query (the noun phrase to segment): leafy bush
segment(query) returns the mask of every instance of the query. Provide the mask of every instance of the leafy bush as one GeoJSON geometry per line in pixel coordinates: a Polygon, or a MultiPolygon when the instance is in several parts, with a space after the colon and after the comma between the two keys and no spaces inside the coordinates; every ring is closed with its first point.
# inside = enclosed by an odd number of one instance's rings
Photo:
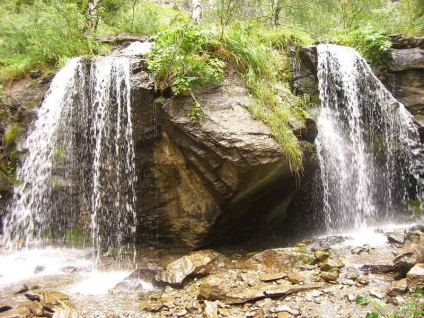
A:
{"type": "Polygon", "coordinates": [[[338,44],[355,47],[371,64],[384,64],[388,59],[388,49],[390,48],[391,44],[390,40],[380,32],[369,27],[360,26],[355,26],[354,28],[346,31],[336,32],[331,35],[330,40],[338,44]]]}
{"type": "Polygon", "coordinates": [[[197,26],[184,25],[161,33],[155,39],[155,43],[149,55],[149,69],[153,74],[157,88],[161,90],[171,89],[175,95],[185,91],[191,91],[193,87],[219,82],[223,80],[225,74],[223,68],[225,64],[218,56],[212,53],[219,45],[216,35],[213,31],[203,29],[197,26]]]}
{"type": "Polygon", "coordinates": [[[71,57],[84,54],[96,54],[104,51],[104,47],[92,40],[83,37],[81,30],[84,22],[84,17],[75,4],[60,4],[48,6],[38,1],[31,9],[19,14],[10,14],[1,19],[0,24],[0,65],[2,68],[1,79],[13,78],[21,76],[27,71],[34,68],[46,69],[59,67],[71,57]]]}

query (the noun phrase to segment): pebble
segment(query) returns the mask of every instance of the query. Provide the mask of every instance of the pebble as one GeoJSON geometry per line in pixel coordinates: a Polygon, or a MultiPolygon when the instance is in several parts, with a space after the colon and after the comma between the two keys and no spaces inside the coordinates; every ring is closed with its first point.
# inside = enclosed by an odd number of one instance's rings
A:
{"type": "Polygon", "coordinates": [[[372,290],[370,291],[370,295],[374,297],[379,299],[383,299],[384,298],[384,294],[379,293],[378,291],[372,290]]]}

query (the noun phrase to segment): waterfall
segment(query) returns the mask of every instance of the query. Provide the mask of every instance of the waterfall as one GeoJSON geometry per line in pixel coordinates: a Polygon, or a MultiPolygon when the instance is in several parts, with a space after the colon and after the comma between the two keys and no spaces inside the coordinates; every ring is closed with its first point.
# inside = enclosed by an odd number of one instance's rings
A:
{"type": "Polygon", "coordinates": [[[5,221],[4,233],[8,243],[28,246],[38,241],[71,239],[78,235],[91,239],[94,247],[116,247],[121,246],[134,236],[136,225],[135,206],[136,202],[135,191],[136,176],[132,121],[131,89],[132,57],[122,53],[89,59],[75,58],[56,74],[41,106],[38,112],[38,117],[26,141],[27,155],[17,173],[18,182],[5,221]]]}
{"type": "Polygon", "coordinates": [[[354,228],[358,229],[373,224],[380,218],[390,218],[408,199],[421,198],[422,181],[419,176],[422,168],[418,159],[422,154],[417,131],[413,123],[412,118],[403,105],[390,94],[372,72],[368,64],[354,49],[330,44],[318,45],[318,74],[321,105],[318,121],[318,135],[316,143],[323,189],[323,205],[327,230],[346,230],[354,228]]]}

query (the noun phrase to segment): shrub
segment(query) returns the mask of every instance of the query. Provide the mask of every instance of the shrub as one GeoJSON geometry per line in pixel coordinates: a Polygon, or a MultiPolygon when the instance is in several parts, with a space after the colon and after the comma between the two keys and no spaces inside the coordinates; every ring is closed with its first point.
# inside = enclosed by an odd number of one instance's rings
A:
{"type": "Polygon", "coordinates": [[[194,87],[222,81],[225,75],[223,69],[225,65],[223,61],[216,55],[212,53],[219,44],[213,31],[206,30],[196,26],[185,25],[185,26],[174,28],[159,34],[155,39],[155,43],[149,55],[149,69],[152,73],[154,77],[157,89],[162,90],[171,89],[175,95],[185,91],[191,92],[194,87]]]}
{"type": "Polygon", "coordinates": [[[94,41],[83,37],[81,30],[84,22],[84,17],[75,4],[57,4],[49,6],[38,1],[33,7],[19,14],[12,14],[6,15],[0,22],[0,64],[2,67],[2,73],[0,79],[14,78],[22,76],[29,70],[35,68],[44,69],[55,68],[59,67],[70,58],[74,56],[86,54],[95,54],[106,51],[100,44],[94,41]]]}
{"type": "Polygon", "coordinates": [[[388,59],[388,49],[390,48],[391,44],[390,40],[384,35],[381,32],[369,27],[360,26],[355,26],[354,28],[344,31],[336,31],[330,36],[330,40],[338,44],[355,47],[371,64],[384,64],[388,59]]]}

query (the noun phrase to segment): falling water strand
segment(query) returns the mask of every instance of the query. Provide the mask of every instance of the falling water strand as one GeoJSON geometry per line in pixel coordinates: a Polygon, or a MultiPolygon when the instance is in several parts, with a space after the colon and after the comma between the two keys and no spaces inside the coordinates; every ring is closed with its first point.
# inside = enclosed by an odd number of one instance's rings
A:
{"type": "Polygon", "coordinates": [[[318,135],[316,143],[323,187],[323,201],[327,230],[345,230],[364,227],[370,225],[381,217],[390,218],[406,200],[413,198],[421,199],[422,179],[422,164],[419,159],[422,153],[417,131],[411,116],[402,104],[395,99],[375,76],[366,62],[354,49],[335,45],[318,45],[318,72],[321,106],[318,122],[318,135]]]}
{"type": "Polygon", "coordinates": [[[35,238],[39,238],[43,233],[44,228],[42,224],[48,223],[51,216],[47,201],[52,197],[52,188],[53,163],[56,149],[53,145],[57,143],[57,132],[60,127],[62,114],[66,106],[72,103],[73,96],[77,93],[74,88],[76,80],[75,71],[79,65],[79,59],[71,59],[63,69],[59,71],[53,80],[42,105],[38,112],[38,117],[32,132],[26,140],[26,147],[28,151],[28,155],[17,173],[18,185],[15,189],[10,213],[6,216],[5,225],[6,242],[10,243],[15,242],[26,245],[35,238]]]}
{"type": "Polygon", "coordinates": [[[27,140],[28,154],[17,174],[19,185],[15,189],[6,219],[4,232],[9,245],[24,243],[27,246],[41,239],[79,240],[89,244],[90,233],[94,247],[120,247],[134,235],[136,225],[135,208],[135,185],[136,181],[131,114],[131,57],[113,55],[104,57],[98,57],[91,60],[73,59],[56,75],[41,107],[34,127],[27,140]]]}

